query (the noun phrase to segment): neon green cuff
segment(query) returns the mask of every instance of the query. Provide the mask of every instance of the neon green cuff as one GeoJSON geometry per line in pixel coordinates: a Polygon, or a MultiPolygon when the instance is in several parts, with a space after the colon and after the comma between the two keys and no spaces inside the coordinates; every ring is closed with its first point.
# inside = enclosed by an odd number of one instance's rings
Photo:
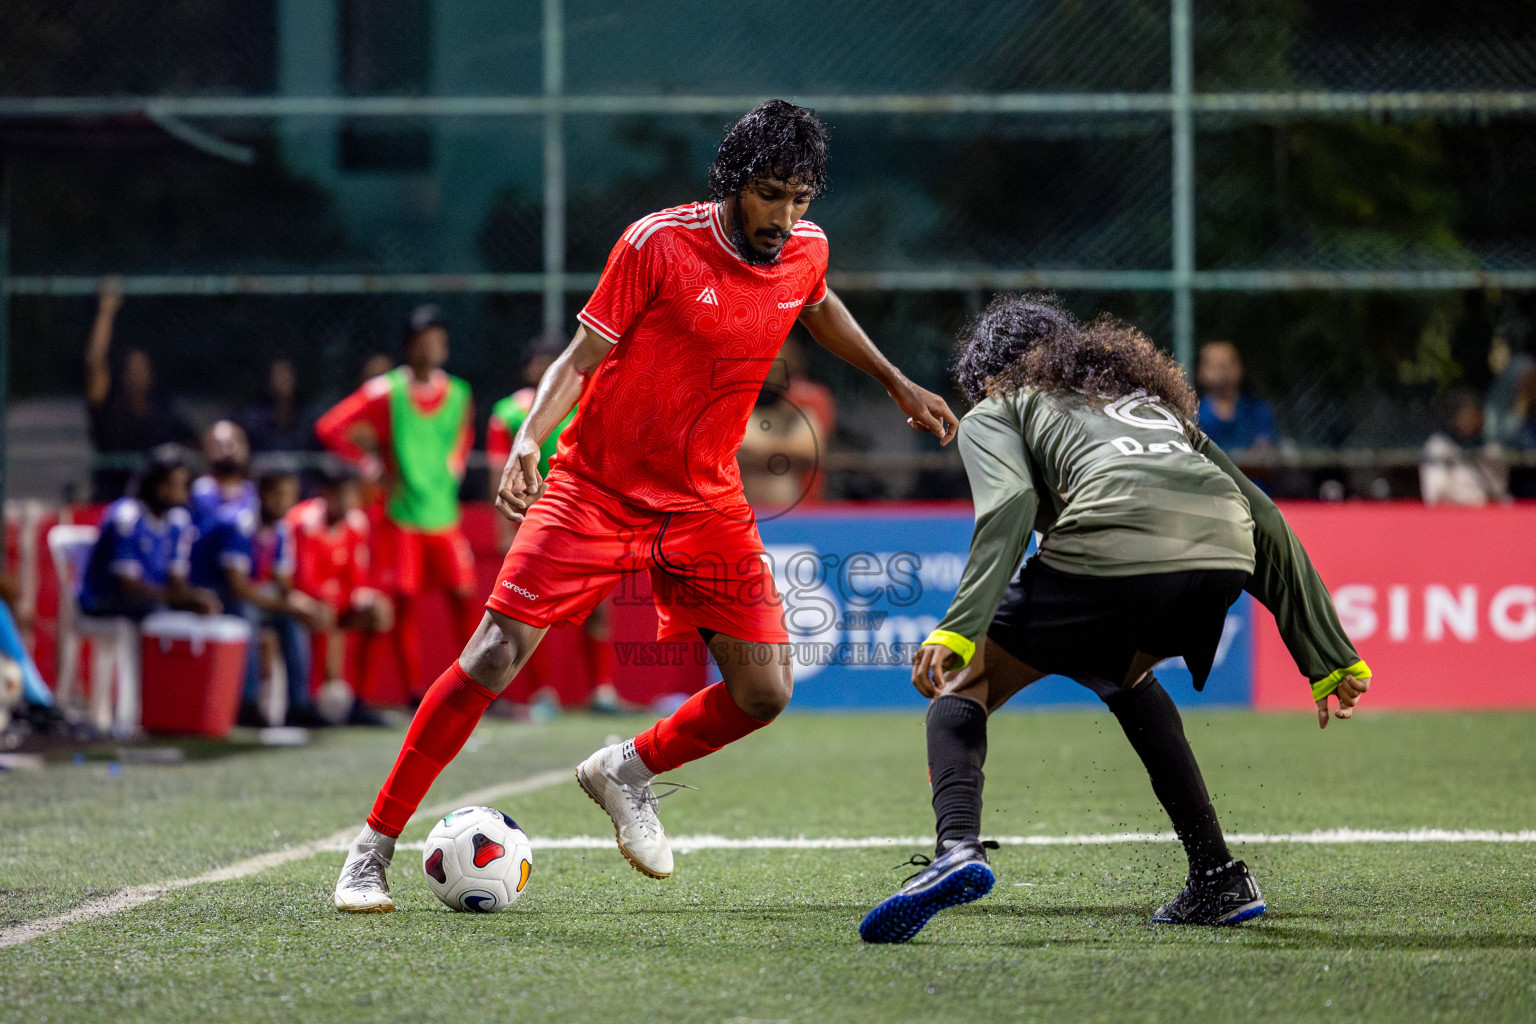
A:
{"type": "Polygon", "coordinates": [[[1355,678],[1369,679],[1372,674],[1366,663],[1361,660],[1348,667],[1336,670],[1320,680],[1312,682],[1311,686],[1314,700],[1322,700],[1334,692],[1341,681],[1347,676],[1355,678]]]}
{"type": "Polygon", "coordinates": [[[975,643],[960,634],[945,630],[935,630],[923,641],[923,645],[934,644],[944,646],[961,658],[963,666],[968,664],[975,652],[975,643]]]}

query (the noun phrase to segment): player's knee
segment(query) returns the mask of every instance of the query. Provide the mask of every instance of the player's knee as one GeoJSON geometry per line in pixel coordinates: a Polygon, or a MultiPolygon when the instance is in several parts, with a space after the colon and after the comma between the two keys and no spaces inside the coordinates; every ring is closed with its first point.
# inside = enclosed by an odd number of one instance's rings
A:
{"type": "Polygon", "coordinates": [[[526,656],[518,640],[489,614],[483,620],[467,644],[459,660],[465,671],[482,684],[499,692],[510,682],[526,656]]]}
{"type": "Polygon", "coordinates": [[[787,707],[792,696],[793,686],[792,672],[788,666],[774,666],[772,671],[765,672],[754,680],[754,684],[744,696],[740,709],[749,716],[760,721],[772,721],[787,707]]]}

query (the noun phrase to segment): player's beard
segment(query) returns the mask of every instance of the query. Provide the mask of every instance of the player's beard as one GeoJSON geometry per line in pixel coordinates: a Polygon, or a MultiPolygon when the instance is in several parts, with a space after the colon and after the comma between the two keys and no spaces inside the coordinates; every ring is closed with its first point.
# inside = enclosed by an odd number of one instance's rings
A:
{"type": "Polygon", "coordinates": [[[742,225],[744,220],[741,209],[739,197],[731,197],[731,240],[741,258],[750,265],[764,267],[776,265],[780,261],[783,251],[782,245],[771,253],[766,253],[756,248],[748,238],[742,225]]]}

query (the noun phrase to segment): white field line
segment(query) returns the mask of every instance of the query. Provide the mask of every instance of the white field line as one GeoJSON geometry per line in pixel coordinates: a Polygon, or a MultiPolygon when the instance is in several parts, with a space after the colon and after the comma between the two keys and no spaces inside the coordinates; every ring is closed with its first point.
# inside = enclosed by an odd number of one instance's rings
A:
{"type": "MultiPolygon", "coordinates": [[[[0,930],[0,949],[21,944],[79,922],[107,916],[138,907],[168,893],[194,885],[227,881],[251,876],[280,865],[347,848],[355,837],[360,826],[351,826],[324,838],[252,857],[196,876],[130,887],[89,902],[57,916],[18,924],[0,930]]],[[[439,817],[462,806],[488,803],[501,798],[529,793],[570,781],[573,777],[570,768],[550,771],[469,792],[451,800],[422,808],[409,820],[414,823],[439,817]]]]}
{"type": "MultiPolygon", "coordinates": [[[[1229,844],[1295,844],[1466,843],[1536,843],[1536,830],[1516,831],[1419,829],[1402,831],[1336,829],[1297,833],[1277,833],[1227,834],[1229,844]]],[[[827,850],[934,845],[933,836],[849,837],[806,838],[762,837],[736,838],[705,834],[669,837],[672,848],[681,854],[697,850],[827,850]]],[[[1175,833],[1135,833],[1130,832],[1047,836],[991,836],[1003,846],[1072,846],[1178,842],[1175,833]]],[[[613,836],[582,836],[554,838],[529,837],[536,850],[571,850],[608,849],[614,846],[613,836]]],[[[420,850],[425,845],[420,842],[398,844],[398,850],[420,850]]]]}

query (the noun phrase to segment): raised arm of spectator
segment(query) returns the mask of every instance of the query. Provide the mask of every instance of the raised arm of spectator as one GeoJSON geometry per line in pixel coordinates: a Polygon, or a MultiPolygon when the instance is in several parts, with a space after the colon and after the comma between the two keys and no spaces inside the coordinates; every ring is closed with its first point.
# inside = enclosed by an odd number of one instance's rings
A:
{"type": "Polygon", "coordinates": [[[110,350],[116,316],[122,305],[121,281],[115,277],[103,278],[98,291],[98,307],[89,338],[85,358],[86,380],[86,397],[89,405],[96,406],[105,402],[111,392],[110,350]]]}
{"type": "Polygon", "coordinates": [[[368,381],[321,416],[315,427],[316,438],[329,450],[352,463],[362,463],[369,455],[378,456],[390,439],[389,384],[384,377],[376,377],[368,381]]]}

